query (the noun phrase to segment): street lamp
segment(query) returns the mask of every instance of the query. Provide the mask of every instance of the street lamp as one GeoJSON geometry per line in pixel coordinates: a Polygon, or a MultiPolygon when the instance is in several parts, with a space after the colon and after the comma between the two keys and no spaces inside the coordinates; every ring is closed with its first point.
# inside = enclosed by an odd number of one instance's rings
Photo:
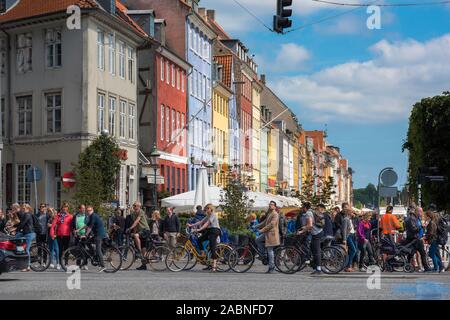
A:
{"type": "Polygon", "coordinates": [[[150,154],[150,158],[151,166],[154,170],[154,184],[153,193],[154,209],[158,208],[157,207],[157,169],[159,168],[158,161],[158,159],[162,156],[158,152],[157,148],[156,143],[155,143],[150,154]]]}

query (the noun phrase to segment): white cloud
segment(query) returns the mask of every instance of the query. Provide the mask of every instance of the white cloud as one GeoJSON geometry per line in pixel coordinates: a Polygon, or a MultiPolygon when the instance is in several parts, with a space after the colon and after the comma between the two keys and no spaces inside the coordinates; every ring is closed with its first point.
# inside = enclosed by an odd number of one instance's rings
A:
{"type": "Polygon", "coordinates": [[[302,75],[278,79],[272,83],[273,89],[294,108],[304,109],[309,112],[301,112],[314,121],[332,120],[350,122],[376,122],[393,121],[407,118],[412,104],[423,97],[439,94],[450,88],[450,34],[421,43],[414,40],[409,40],[394,42],[383,40],[368,48],[374,55],[372,60],[360,62],[350,62],[325,69],[307,76],[302,75]]]}
{"type": "Polygon", "coordinates": [[[279,72],[292,72],[301,71],[305,69],[305,62],[310,59],[311,55],[307,49],[294,43],[288,43],[282,44],[274,61],[267,64],[267,61],[265,67],[269,70],[279,72]]]}

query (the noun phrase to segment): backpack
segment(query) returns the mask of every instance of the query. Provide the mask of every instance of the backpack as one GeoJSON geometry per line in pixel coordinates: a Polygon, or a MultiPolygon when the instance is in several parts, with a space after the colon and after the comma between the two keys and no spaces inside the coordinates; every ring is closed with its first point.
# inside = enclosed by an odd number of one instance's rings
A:
{"type": "Polygon", "coordinates": [[[34,232],[39,235],[43,233],[42,227],[38,218],[36,214],[31,214],[32,216],[32,220],[34,232]]]}
{"type": "Polygon", "coordinates": [[[443,217],[441,217],[438,222],[437,231],[437,241],[439,245],[446,245],[446,244],[448,240],[448,224],[447,220],[443,217]]]}

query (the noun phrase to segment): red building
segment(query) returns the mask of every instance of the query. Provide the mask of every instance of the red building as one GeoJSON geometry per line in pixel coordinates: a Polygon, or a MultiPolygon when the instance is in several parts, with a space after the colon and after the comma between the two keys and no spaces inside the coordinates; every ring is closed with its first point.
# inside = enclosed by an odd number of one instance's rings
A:
{"type": "Polygon", "coordinates": [[[187,73],[189,72],[190,66],[186,61],[162,45],[156,51],[155,59],[156,83],[157,118],[152,121],[157,129],[156,138],[156,143],[158,150],[161,155],[159,162],[161,170],[160,173],[164,178],[164,185],[159,188],[169,191],[173,195],[186,192],[188,183],[187,176],[187,166],[188,162],[187,153],[187,132],[185,129],[187,121],[187,73]]]}

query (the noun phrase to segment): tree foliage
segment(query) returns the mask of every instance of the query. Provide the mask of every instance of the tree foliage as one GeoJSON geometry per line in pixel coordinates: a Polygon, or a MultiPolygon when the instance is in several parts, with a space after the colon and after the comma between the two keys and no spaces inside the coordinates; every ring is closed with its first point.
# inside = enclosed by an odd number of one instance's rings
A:
{"type": "Polygon", "coordinates": [[[450,184],[449,180],[450,176],[450,92],[445,92],[441,95],[423,99],[414,105],[409,120],[409,126],[406,140],[403,146],[403,150],[409,151],[409,181],[410,191],[416,201],[418,198],[417,188],[419,175],[419,168],[423,166],[428,167],[438,167],[441,175],[446,177],[446,182],[426,182],[422,184],[423,204],[427,205],[431,203],[436,203],[442,209],[450,209],[450,184]]]}
{"type": "Polygon", "coordinates": [[[335,190],[334,177],[329,177],[327,178],[323,177],[308,175],[305,181],[302,185],[302,191],[296,193],[296,197],[300,199],[303,202],[310,202],[314,206],[319,204],[330,205],[331,201],[332,195],[336,193],[335,190]],[[317,188],[315,185],[316,177],[318,179],[317,188]]]}
{"type": "Polygon", "coordinates": [[[353,194],[354,192],[354,199],[355,205],[358,209],[358,202],[362,206],[373,206],[377,203],[378,197],[377,189],[374,184],[369,183],[365,188],[358,189],[354,189],[353,194]]]}
{"type": "Polygon", "coordinates": [[[227,185],[224,189],[224,193],[221,196],[220,203],[224,213],[223,219],[221,221],[221,225],[229,230],[229,232],[235,234],[242,233],[246,233],[246,218],[250,213],[250,209],[252,205],[252,199],[251,201],[246,193],[247,189],[240,178],[230,178],[227,185]]]}
{"type": "Polygon", "coordinates": [[[119,145],[113,136],[101,135],[88,146],[84,151],[80,153],[78,162],[74,166],[74,171],[77,183],[76,184],[74,199],[77,204],[88,204],[93,206],[99,212],[104,208],[106,203],[109,203],[115,200],[115,188],[117,176],[120,170],[121,161],[119,158],[119,145]]]}

